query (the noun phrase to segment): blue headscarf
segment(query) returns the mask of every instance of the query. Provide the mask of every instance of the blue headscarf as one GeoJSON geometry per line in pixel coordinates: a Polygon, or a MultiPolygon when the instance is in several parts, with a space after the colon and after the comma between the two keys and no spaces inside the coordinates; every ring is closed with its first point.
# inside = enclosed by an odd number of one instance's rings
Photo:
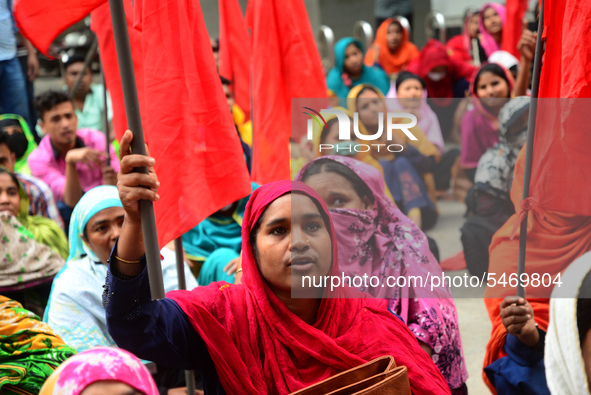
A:
{"type": "Polygon", "coordinates": [[[346,85],[342,78],[344,70],[344,64],[346,48],[351,44],[355,44],[365,54],[362,43],[352,37],[345,37],[338,41],[334,46],[335,66],[329,72],[327,76],[327,83],[328,89],[332,90],[341,100],[342,105],[346,107],[346,99],[350,89],[360,84],[370,84],[374,85],[380,89],[385,96],[390,88],[390,80],[386,73],[380,67],[372,67],[364,65],[361,74],[357,80],[351,80],[350,86],[346,85]]]}
{"type": "Polygon", "coordinates": [[[123,207],[119,197],[118,190],[115,186],[98,186],[85,193],[73,210],[70,223],[69,232],[70,249],[68,261],[80,258],[83,254],[87,254],[92,261],[96,262],[101,261],[82,240],[84,230],[89,220],[95,215],[102,210],[113,207],[123,207]]]}

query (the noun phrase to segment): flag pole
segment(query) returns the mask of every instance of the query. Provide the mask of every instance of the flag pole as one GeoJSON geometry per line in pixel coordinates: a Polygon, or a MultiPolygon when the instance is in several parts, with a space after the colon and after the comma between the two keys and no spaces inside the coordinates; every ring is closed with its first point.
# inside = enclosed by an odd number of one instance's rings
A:
{"type": "Polygon", "coordinates": [[[103,87],[103,109],[104,114],[103,119],[105,127],[104,129],[106,146],[105,149],[106,153],[106,157],[105,162],[106,166],[110,166],[110,150],[109,127],[108,110],[107,89],[105,77],[103,72],[102,63],[99,63],[100,67],[100,71],[103,87]]]}
{"type": "MultiPolygon", "coordinates": [[[[112,23],[124,99],[126,115],[129,129],[133,132],[133,140],[131,146],[133,154],[146,155],[144,139],[134,70],[125,11],[122,0],[109,0],[110,11],[112,23]]],[[[139,205],[144,242],[151,296],[153,300],[164,299],[164,288],[153,203],[147,200],[140,200],[139,205]]],[[[148,168],[143,167],[134,169],[135,171],[147,174],[148,168]]]]}
{"type": "MultiPolygon", "coordinates": [[[[176,264],[178,283],[178,288],[181,290],[186,290],[186,282],[184,268],[184,259],[182,241],[182,237],[177,237],[174,242],[176,260],[176,264]]],[[[187,394],[195,394],[195,379],[193,370],[185,370],[185,378],[186,382],[187,394]]]]}
{"type": "MultiPolygon", "coordinates": [[[[544,0],[541,0],[537,37],[534,58],[531,99],[532,98],[528,121],[528,131],[526,151],[522,200],[528,199],[529,195],[530,182],[532,169],[534,135],[535,131],[540,78],[542,63],[543,44],[542,35],[544,24],[544,0]]],[[[527,243],[527,232],[528,212],[526,211],[520,226],[519,250],[518,261],[518,277],[517,296],[521,297],[525,297],[525,290],[523,284],[522,275],[525,271],[526,245],[527,243]]]]}
{"type": "Polygon", "coordinates": [[[92,60],[97,50],[98,46],[98,40],[95,36],[93,41],[85,58],[84,65],[82,70],[75,81],[71,91],[70,90],[70,95],[74,96],[73,95],[76,90],[80,84],[82,79],[86,72],[87,68],[89,68],[92,60]]]}

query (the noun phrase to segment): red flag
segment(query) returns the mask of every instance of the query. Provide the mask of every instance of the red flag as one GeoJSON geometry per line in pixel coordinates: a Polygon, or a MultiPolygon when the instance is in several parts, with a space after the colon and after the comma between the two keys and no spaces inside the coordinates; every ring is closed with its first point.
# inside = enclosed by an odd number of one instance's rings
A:
{"type": "Polygon", "coordinates": [[[591,3],[586,1],[570,0],[545,0],[545,18],[543,30],[546,46],[540,84],[535,137],[533,149],[533,157],[530,193],[532,202],[545,209],[587,216],[591,216],[591,169],[589,158],[591,150],[591,133],[588,120],[591,112],[591,76],[588,72],[588,65],[591,58],[591,41],[588,36],[591,26],[591,3]]]}
{"type": "MultiPolygon", "coordinates": [[[[119,141],[126,130],[128,129],[118,61],[113,33],[109,4],[106,3],[94,10],[91,14],[91,28],[96,34],[99,44],[101,64],[111,99],[113,108],[113,126],[116,139],[119,141]]],[[[145,124],[145,109],[143,91],[142,48],[142,37],[141,32],[133,28],[133,17],[134,13],[132,3],[133,0],[123,0],[124,4],[135,73],[138,94],[143,124],[145,124]]]]}
{"type": "Polygon", "coordinates": [[[506,51],[514,55],[515,57],[520,58],[520,54],[517,48],[517,45],[521,36],[523,28],[523,20],[528,7],[528,0],[506,0],[506,22],[503,31],[502,44],[501,46],[502,50],[506,51]]]}
{"type": "Polygon", "coordinates": [[[327,98],[327,90],[322,65],[303,0],[281,0],[283,1],[250,0],[247,18],[252,31],[253,113],[253,156],[252,175],[254,180],[260,183],[265,183],[290,178],[289,145],[291,118],[291,98],[327,98]]]}
{"type": "Polygon", "coordinates": [[[137,27],[142,30],[145,113],[144,131],[161,185],[160,191],[161,199],[154,204],[160,246],[182,235],[217,210],[250,194],[251,188],[249,177],[237,132],[231,118],[213,57],[213,53],[199,4],[193,0],[135,0],[135,12],[137,27]]]}
{"type": "Polygon", "coordinates": [[[250,60],[251,54],[250,39],[238,0],[219,0],[220,28],[219,43],[220,41],[219,66],[219,74],[232,82],[232,89],[236,103],[245,114],[248,120],[250,117],[250,60]]]}
{"type": "Polygon", "coordinates": [[[14,16],[18,27],[20,31],[33,45],[36,48],[46,56],[50,56],[49,51],[50,44],[54,41],[57,36],[71,26],[84,18],[95,8],[107,2],[107,0],[88,0],[84,1],[76,0],[60,0],[56,1],[38,0],[16,0],[14,4],[14,16]]]}

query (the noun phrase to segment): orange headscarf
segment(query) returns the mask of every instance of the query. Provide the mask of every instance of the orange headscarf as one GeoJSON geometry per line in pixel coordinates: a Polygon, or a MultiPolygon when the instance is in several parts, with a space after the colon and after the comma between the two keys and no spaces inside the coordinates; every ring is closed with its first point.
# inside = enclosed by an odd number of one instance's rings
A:
{"type": "Polygon", "coordinates": [[[378,62],[385,72],[389,74],[398,73],[416,57],[418,56],[419,52],[418,48],[408,39],[408,33],[396,19],[388,18],[380,25],[376,33],[376,37],[372,47],[368,49],[365,58],[365,64],[373,67],[376,57],[374,46],[379,46],[379,58],[378,62]],[[387,42],[387,31],[389,26],[394,23],[398,25],[403,34],[402,40],[400,46],[393,53],[389,48],[387,42]]]}
{"type": "MultiPolygon", "coordinates": [[[[535,272],[541,275],[549,273],[553,282],[558,273],[563,273],[573,261],[591,249],[591,217],[545,210],[534,208],[528,214],[526,259],[525,272],[531,277],[535,272]]],[[[511,198],[515,206],[516,212],[494,235],[489,249],[490,260],[489,273],[494,273],[497,280],[504,272],[506,277],[517,272],[520,227],[517,227],[516,236],[511,240],[512,232],[519,219],[520,203],[522,195],[525,160],[525,145],[519,155],[515,166],[513,183],[511,191],[511,198]]],[[[492,325],[491,337],[487,345],[484,363],[484,367],[507,355],[504,351],[506,332],[500,317],[500,305],[504,297],[517,294],[515,288],[505,288],[500,287],[486,288],[485,302],[492,325]]],[[[534,311],[534,318],[540,329],[547,331],[549,319],[549,298],[553,283],[551,287],[526,287],[526,297],[534,311]]],[[[483,378],[489,389],[495,393],[494,388],[483,372],[483,378]]]]}

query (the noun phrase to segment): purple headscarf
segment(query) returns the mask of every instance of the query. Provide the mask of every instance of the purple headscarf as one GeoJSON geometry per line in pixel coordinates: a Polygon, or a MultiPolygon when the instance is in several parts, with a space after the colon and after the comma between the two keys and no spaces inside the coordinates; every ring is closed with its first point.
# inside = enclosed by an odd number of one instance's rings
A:
{"type": "MultiPolygon", "coordinates": [[[[341,209],[331,209],[330,213],[337,237],[340,269],[348,276],[376,276],[383,279],[390,276],[394,278],[415,276],[424,279],[430,276],[442,276],[442,270],[429,248],[427,237],[411,220],[406,217],[384,193],[384,183],[380,173],[374,167],[354,159],[341,156],[326,156],[316,159],[303,167],[296,177],[296,181],[301,181],[307,170],[317,160],[331,160],[346,166],[358,175],[371,190],[374,200],[373,210],[341,209]]],[[[432,358],[452,389],[460,387],[466,381],[468,376],[463,354],[455,305],[451,294],[447,288],[437,287],[432,290],[426,287],[416,287],[412,284],[402,288],[385,286],[362,289],[375,297],[389,299],[388,307],[393,312],[401,316],[416,337],[431,348],[433,353],[432,358]]]]}
{"type": "Polygon", "coordinates": [[[485,29],[483,20],[484,16],[484,11],[489,7],[494,9],[500,17],[502,26],[504,27],[506,23],[506,10],[504,6],[500,4],[490,2],[483,5],[480,12],[479,23],[479,27],[481,36],[480,43],[484,49],[487,59],[492,53],[501,49],[499,43],[498,45],[493,36],[485,29]]]}

